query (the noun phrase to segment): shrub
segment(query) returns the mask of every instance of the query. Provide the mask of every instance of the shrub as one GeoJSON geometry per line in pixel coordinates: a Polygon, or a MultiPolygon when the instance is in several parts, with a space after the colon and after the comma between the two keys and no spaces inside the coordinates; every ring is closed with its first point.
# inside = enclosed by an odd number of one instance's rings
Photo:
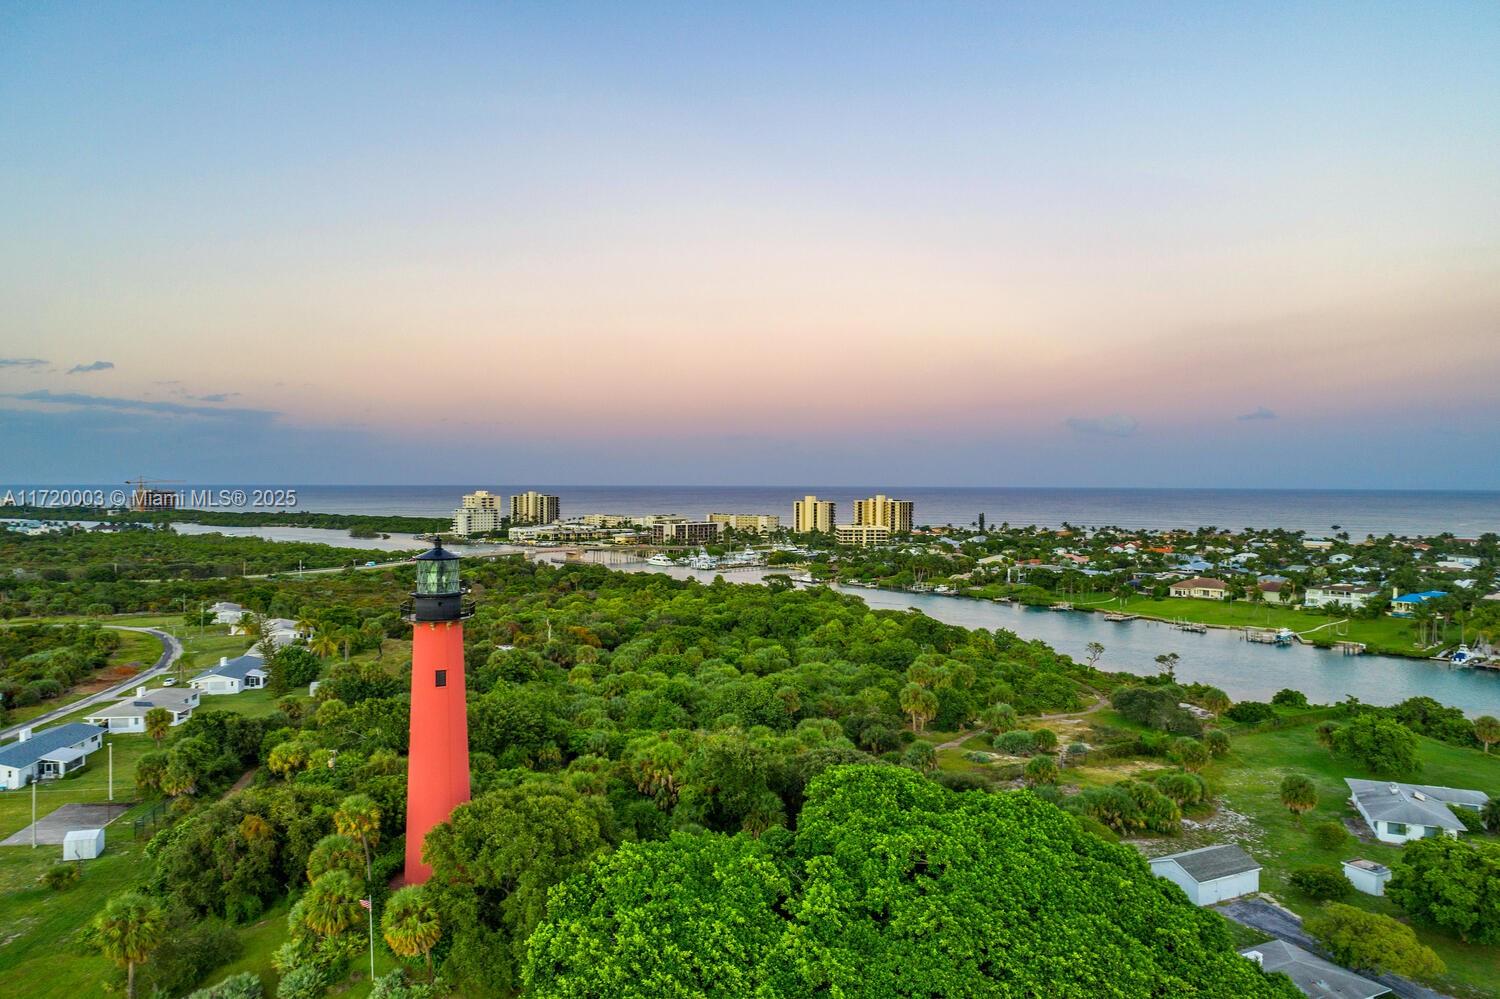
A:
{"type": "Polygon", "coordinates": [[[1310,898],[1319,901],[1335,900],[1345,898],[1352,889],[1352,885],[1344,875],[1341,869],[1326,865],[1309,865],[1298,868],[1290,874],[1288,879],[1292,886],[1310,898]]]}
{"type": "Polygon", "coordinates": [[[1465,941],[1488,945],[1500,942],[1500,844],[1465,841],[1443,836],[1409,843],[1392,867],[1393,874],[1386,891],[1387,897],[1414,918],[1456,934],[1465,941]]]}
{"type": "Polygon", "coordinates": [[[75,885],[81,880],[81,869],[78,863],[62,863],[49,868],[40,879],[44,886],[53,891],[62,891],[75,885]]]}
{"type": "Polygon", "coordinates": [[[1202,729],[1201,722],[1179,705],[1184,693],[1181,688],[1173,684],[1156,686],[1126,686],[1118,689],[1111,694],[1111,705],[1128,719],[1156,730],[1178,735],[1198,736],[1202,729]]]}
{"type": "Polygon", "coordinates": [[[1335,821],[1330,821],[1317,824],[1312,828],[1311,833],[1315,844],[1320,848],[1326,850],[1335,850],[1341,848],[1349,838],[1349,833],[1342,823],[1335,821]]]}
{"type": "Polygon", "coordinates": [[[1028,755],[1035,751],[1035,740],[1032,732],[1021,729],[1016,729],[996,735],[993,741],[994,749],[1008,755],[1028,755]]]}
{"type": "Polygon", "coordinates": [[[1473,809],[1450,805],[1449,808],[1464,826],[1467,832],[1473,833],[1485,831],[1485,822],[1481,811],[1473,809]]]}
{"type": "Polygon", "coordinates": [[[259,976],[252,972],[243,972],[224,979],[215,985],[190,993],[185,999],[262,999],[263,991],[259,976]]]}
{"type": "Polygon", "coordinates": [[[1298,690],[1283,688],[1275,693],[1271,700],[1271,704],[1278,706],[1293,708],[1308,708],[1308,701],[1305,694],[1298,690]]]}
{"type": "Polygon", "coordinates": [[[1156,776],[1153,781],[1158,790],[1180,805],[1194,805],[1202,802],[1207,796],[1206,783],[1202,777],[1196,774],[1183,771],[1170,771],[1156,776]]]}
{"type": "Polygon", "coordinates": [[[1410,730],[1390,718],[1371,713],[1361,715],[1334,730],[1329,737],[1334,753],[1358,762],[1376,774],[1398,776],[1420,769],[1420,762],[1417,757],[1418,739],[1410,730]]]}
{"type": "Polygon", "coordinates": [[[1352,968],[1387,971],[1403,975],[1429,978],[1445,973],[1444,964],[1431,949],[1420,943],[1411,928],[1386,915],[1371,913],[1346,904],[1331,902],[1325,905],[1321,913],[1307,919],[1303,928],[1322,943],[1336,961],[1352,968]]]}
{"type": "Polygon", "coordinates": [[[1056,749],[1058,742],[1058,737],[1054,731],[1046,728],[1039,728],[1032,732],[1035,750],[1039,752],[1050,752],[1056,749]]]}
{"type": "Polygon", "coordinates": [[[1208,749],[1202,741],[1185,737],[1177,740],[1173,747],[1172,754],[1174,759],[1186,770],[1195,772],[1207,764],[1210,757],[1208,749]]]}
{"type": "Polygon", "coordinates": [[[1227,754],[1231,745],[1229,734],[1220,729],[1210,729],[1204,733],[1204,742],[1211,756],[1215,758],[1221,757],[1227,754]]]}
{"type": "Polygon", "coordinates": [[[1032,758],[1026,765],[1024,772],[1027,783],[1034,785],[1055,783],[1058,777],[1058,767],[1051,756],[1039,755],[1032,758]]]}
{"type": "Polygon", "coordinates": [[[238,958],[244,946],[233,929],[217,918],[194,923],[188,914],[178,909],[175,919],[176,924],[148,963],[138,970],[138,987],[142,994],[178,995],[194,986],[214,970],[238,958]]]}
{"type": "Polygon", "coordinates": [[[1247,701],[1235,703],[1224,715],[1234,721],[1246,724],[1257,724],[1278,717],[1275,709],[1269,704],[1263,702],[1247,701]]]}

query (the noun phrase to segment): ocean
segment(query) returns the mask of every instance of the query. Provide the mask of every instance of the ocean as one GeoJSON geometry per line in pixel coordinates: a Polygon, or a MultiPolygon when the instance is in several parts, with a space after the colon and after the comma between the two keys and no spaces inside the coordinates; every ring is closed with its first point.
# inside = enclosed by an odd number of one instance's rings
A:
{"type": "Polygon", "coordinates": [[[464,493],[480,487],[505,496],[528,488],[559,495],[563,517],[592,513],[677,513],[698,518],[710,512],[777,513],[790,524],[793,502],[807,493],[838,502],[840,518],[848,517],[854,499],[880,493],[914,501],[917,524],[970,524],[983,512],[988,524],[1114,526],[1132,529],[1218,528],[1282,528],[1324,535],[1342,529],[1357,538],[1367,534],[1432,535],[1449,532],[1464,538],[1500,530],[1500,492],[1187,489],[869,487],[822,487],[506,485],[478,483],[430,486],[297,486],[297,509],[321,512],[449,516],[464,493]]]}

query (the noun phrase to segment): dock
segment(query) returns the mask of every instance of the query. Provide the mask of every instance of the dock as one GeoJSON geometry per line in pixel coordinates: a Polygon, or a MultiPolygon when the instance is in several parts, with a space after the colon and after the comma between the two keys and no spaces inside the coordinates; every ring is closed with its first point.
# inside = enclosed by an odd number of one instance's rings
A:
{"type": "Polygon", "coordinates": [[[1059,602],[1051,605],[1050,609],[1054,611],[1069,611],[1073,610],[1073,605],[1068,602],[1059,602]]]}
{"type": "Polygon", "coordinates": [[[1172,622],[1171,627],[1176,630],[1196,634],[1206,634],[1208,630],[1207,625],[1197,623],[1182,621],[1172,622]]]}
{"type": "Polygon", "coordinates": [[[1366,647],[1365,643],[1343,640],[1334,643],[1332,647],[1335,650],[1340,652],[1345,655],[1358,655],[1366,653],[1366,647]]]}
{"type": "Polygon", "coordinates": [[[1246,627],[1243,631],[1243,639],[1250,642],[1280,646],[1285,646],[1293,644],[1295,637],[1292,633],[1284,629],[1246,627]]]}
{"type": "Polygon", "coordinates": [[[1118,623],[1125,622],[1136,619],[1139,615],[1116,612],[1111,612],[1104,615],[1104,620],[1108,622],[1118,623]]]}

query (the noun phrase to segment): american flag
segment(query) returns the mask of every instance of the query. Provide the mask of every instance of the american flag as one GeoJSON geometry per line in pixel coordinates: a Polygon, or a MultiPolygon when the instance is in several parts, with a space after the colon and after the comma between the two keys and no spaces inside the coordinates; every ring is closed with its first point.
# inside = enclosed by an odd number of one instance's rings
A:
{"type": "Polygon", "coordinates": [[[372,903],[370,898],[362,898],[358,900],[360,905],[364,909],[368,910],[372,909],[372,903]]]}

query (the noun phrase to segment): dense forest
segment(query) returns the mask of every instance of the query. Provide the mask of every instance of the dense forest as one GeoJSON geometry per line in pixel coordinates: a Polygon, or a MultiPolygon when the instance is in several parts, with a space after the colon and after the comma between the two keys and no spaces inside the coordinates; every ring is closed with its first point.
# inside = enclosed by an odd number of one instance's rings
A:
{"type": "MultiPolygon", "coordinates": [[[[408,706],[405,663],[370,661],[330,664],[313,702],[286,698],[275,713],[251,721],[205,709],[140,763],[141,792],[165,797],[179,819],[149,844],[150,873],[128,901],[182,930],[251,921],[290,893],[289,940],[276,955],[283,999],[317,996],[343,977],[363,944],[359,898],[372,894],[389,945],[411,959],[411,985],[383,984],[384,995],[421,995],[429,972],[448,990],[474,996],[715,995],[1097,995],[1295,995],[1233,954],[1223,922],[1199,911],[1091,818],[1076,819],[1035,793],[934,770],[925,728],[956,728],[982,716],[1076,710],[1117,680],[1010,634],[953,628],[916,613],[877,612],[833,591],[687,582],[589,567],[550,568],[512,559],[468,569],[479,611],[465,628],[474,796],[428,838],[429,884],[391,894],[385,886],[402,865],[408,706]],[[238,769],[259,763],[250,787],[219,797],[238,769]]],[[[284,609],[307,621],[339,620],[354,632],[400,627],[373,593],[329,601],[342,585],[325,579],[321,597],[284,609]]],[[[273,661],[273,675],[305,674],[308,652],[293,646],[273,661]]],[[[145,964],[147,981],[178,968],[145,964]]],[[[385,583],[393,600],[406,585],[393,577],[385,583]]],[[[287,585],[271,601],[312,590],[287,585]]]]}

